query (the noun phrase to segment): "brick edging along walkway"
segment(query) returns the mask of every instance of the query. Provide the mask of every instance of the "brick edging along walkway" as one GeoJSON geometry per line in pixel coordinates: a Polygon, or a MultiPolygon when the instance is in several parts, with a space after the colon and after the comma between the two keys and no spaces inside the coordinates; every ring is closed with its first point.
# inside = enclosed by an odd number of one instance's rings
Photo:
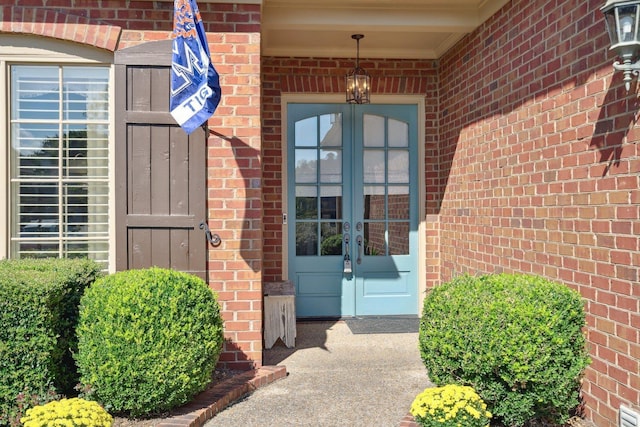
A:
{"type": "Polygon", "coordinates": [[[265,366],[255,370],[241,373],[219,383],[198,395],[194,401],[181,408],[179,413],[175,414],[159,423],[156,427],[201,427],[218,413],[237,400],[263,386],[285,377],[287,373],[285,366],[265,366]]]}
{"type": "Polygon", "coordinates": [[[410,414],[407,414],[401,421],[399,427],[418,427],[418,425],[415,421],[414,417],[410,414]]]}

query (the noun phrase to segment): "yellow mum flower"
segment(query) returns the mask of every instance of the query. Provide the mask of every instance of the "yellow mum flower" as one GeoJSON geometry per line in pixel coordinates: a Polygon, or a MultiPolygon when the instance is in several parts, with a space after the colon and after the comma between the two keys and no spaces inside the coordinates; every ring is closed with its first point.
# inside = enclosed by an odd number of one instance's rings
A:
{"type": "Polygon", "coordinates": [[[59,401],[53,401],[41,406],[38,406],[27,410],[26,415],[21,421],[25,427],[73,427],[98,426],[111,427],[113,423],[113,419],[98,403],[76,398],[70,399],[63,399],[59,401]]]}
{"type": "Polygon", "coordinates": [[[491,415],[486,409],[486,405],[471,386],[447,385],[446,386],[429,388],[420,393],[411,404],[410,411],[417,423],[423,427],[487,427],[491,415]]]}

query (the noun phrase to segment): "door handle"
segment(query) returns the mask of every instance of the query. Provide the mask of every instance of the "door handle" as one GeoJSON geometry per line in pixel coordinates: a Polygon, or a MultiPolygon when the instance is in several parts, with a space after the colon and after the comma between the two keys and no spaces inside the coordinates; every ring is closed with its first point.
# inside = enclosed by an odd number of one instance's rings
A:
{"type": "Polygon", "coordinates": [[[361,264],[362,260],[363,243],[363,239],[361,235],[358,235],[356,239],[358,246],[358,254],[356,262],[357,264],[361,264]]]}
{"type": "Polygon", "coordinates": [[[345,248],[345,252],[343,264],[343,272],[346,274],[351,274],[352,272],[352,267],[349,252],[350,235],[346,232],[344,235],[345,248]]]}
{"type": "Polygon", "coordinates": [[[199,224],[199,228],[204,231],[208,243],[215,247],[219,246],[221,243],[221,239],[218,234],[212,233],[208,225],[205,221],[203,221],[199,224]]]}
{"type": "Polygon", "coordinates": [[[345,233],[344,235],[345,249],[345,253],[346,253],[345,257],[348,258],[350,255],[350,237],[349,233],[345,233]]]}

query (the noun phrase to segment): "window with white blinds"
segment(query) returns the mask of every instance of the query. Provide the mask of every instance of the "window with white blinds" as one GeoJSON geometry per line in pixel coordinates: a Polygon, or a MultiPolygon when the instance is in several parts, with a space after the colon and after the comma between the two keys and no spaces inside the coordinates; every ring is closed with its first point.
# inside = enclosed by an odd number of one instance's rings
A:
{"type": "Polygon", "coordinates": [[[9,159],[10,180],[11,256],[15,258],[30,257],[86,257],[98,261],[107,269],[109,250],[109,133],[109,67],[91,66],[12,65],[10,69],[10,133],[11,147],[9,159]]]}

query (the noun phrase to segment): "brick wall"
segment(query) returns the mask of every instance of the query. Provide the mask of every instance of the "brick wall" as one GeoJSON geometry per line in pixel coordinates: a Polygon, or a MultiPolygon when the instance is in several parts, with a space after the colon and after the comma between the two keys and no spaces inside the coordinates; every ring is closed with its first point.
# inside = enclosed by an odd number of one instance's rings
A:
{"type": "MultiPolygon", "coordinates": [[[[282,280],[282,238],[283,234],[282,215],[283,211],[282,176],[282,148],[283,130],[281,126],[281,93],[332,94],[345,94],[344,76],[354,65],[353,59],[331,59],[266,57],[262,59],[263,109],[263,145],[264,249],[264,271],[265,281],[282,280]]],[[[426,100],[424,125],[425,129],[425,151],[426,167],[427,194],[437,193],[438,183],[437,169],[433,166],[437,153],[437,63],[433,61],[401,60],[375,60],[361,59],[360,64],[372,77],[372,93],[379,95],[424,95],[426,100]]],[[[429,255],[437,254],[437,228],[431,227],[427,236],[429,255]]],[[[428,256],[426,262],[428,270],[428,279],[432,285],[438,282],[437,269],[428,256]]]]}
{"type": "Polygon", "coordinates": [[[464,272],[519,272],[539,274],[578,289],[585,298],[588,315],[588,335],[592,360],[583,389],[588,415],[599,427],[616,426],[618,406],[623,403],[639,409],[640,397],[640,316],[639,312],[640,286],[640,151],[636,117],[640,107],[635,94],[626,94],[621,84],[621,73],[612,74],[613,55],[608,52],[608,40],[599,7],[605,2],[588,0],[540,1],[514,0],[448,52],[440,60],[440,192],[433,196],[438,199],[442,281],[464,272]]]}
{"type": "MultiPolygon", "coordinates": [[[[208,35],[212,60],[221,77],[222,101],[209,124],[214,133],[208,140],[208,208],[209,224],[222,238],[222,245],[209,251],[209,284],[219,295],[225,321],[225,350],[220,360],[230,368],[245,369],[262,364],[262,305],[261,278],[262,214],[260,106],[260,5],[215,4],[202,2],[199,6],[208,35]]],[[[171,38],[173,3],[153,1],[81,0],[58,0],[53,7],[48,0],[21,0],[20,6],[0,6],[0,31],[57,38],[113,51],[145,42],[171,38]]]]}
{"type": "MultiPolygon", "coordinates": [[[[426,99],[425,131],[426,227],[426,280],[429,287],[462,272],[523,272],[540,274],[578,289],[585,297],[592,362],[583,389],[588,415],[599,427],[615,426],[620,402],[640,410],[639,341],[640,257],[640,152],[635,121],[640,106],[634,95],[625,94],[620,73],[613,73],[599,0],[538,1],[514,0],[443,56],[439,61],[362,60],[361,65],[374,76],[374,94],[423,94],[426,99]]],[[[210,125],[218,133],[209,139],[209,208],[212,228],[223,236],[224,245],[210,253],[211,285],[221,294],[229,341],[223,358],[233,366],[248,366],[261,360],[261,270],[267,282],[282,279],[281,93],[343,93],[343,76],[353,65],[352,60],[296,58],[259,58],[259,7],[200,4],[211,42],[212,58],[222,77],[224,99],[210,125]],[[262,102],[262,123],[258,121],[262,102]]],[[[112,1],[73,3],[82,13],[73,12],[60,1],[47,11],[44,0],[23,0],[20,7],[1,7],[0,31],[42,35],[93,44],[109,51],[169,36],[171,2],[134,2],[112,1]]]]}

